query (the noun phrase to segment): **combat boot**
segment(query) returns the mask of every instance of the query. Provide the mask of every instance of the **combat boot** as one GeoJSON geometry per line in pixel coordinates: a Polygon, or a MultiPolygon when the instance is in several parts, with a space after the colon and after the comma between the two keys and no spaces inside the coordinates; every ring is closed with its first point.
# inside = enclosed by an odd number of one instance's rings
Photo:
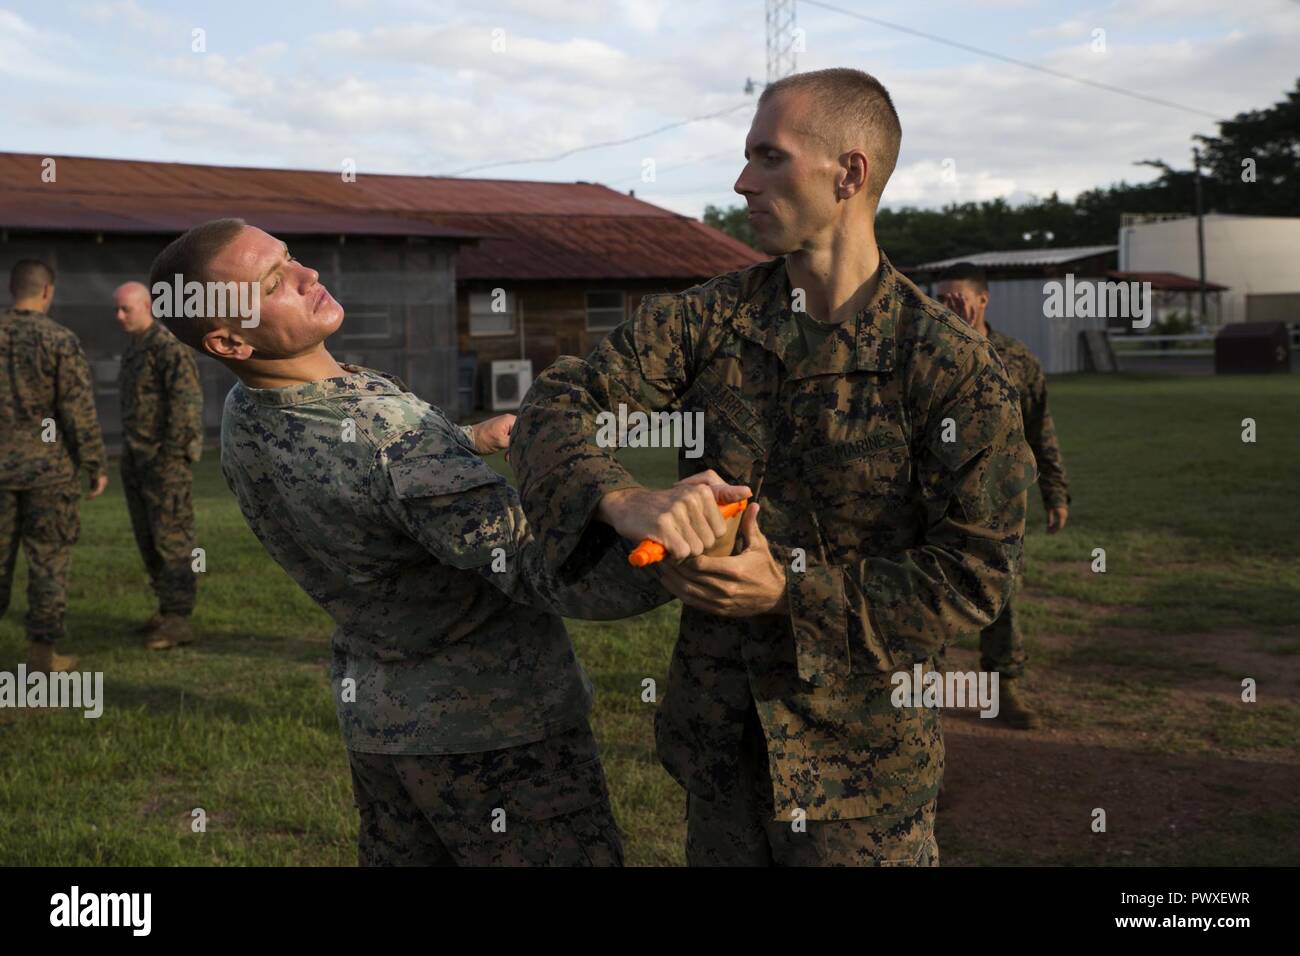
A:
{"type": "Polygon", "coordinates": [[[1017,680],[1009,680],[1004,678],[999,680],[999,711],[997,719],[1010,727],[1018,729],[1036,729],[1042,724],[1040,718],[1024,697],[1017,680]]]}
{"type": "Polygon", "coordinates": [[[162,650],[191,643],[195,640],[188,617],[176,614],[162,614],[159,626],[146,638],[145,647],[149,650],[162,650]]]}
{"type": "Polygon", "coordinates": [[[67,672],[72,670],[78,662],[78,657],[71,655],[61,655],[55,652],[54,644],[42,641],[29,641],[29,651],[27,668],[30,673],[38,671],[48,673],[67,672]]]}
{"type": "Polygon", "coordinates": [[[150,618],[133,629],[133,633],[140,635],[146,635],[156,630],[161,626],[163,618],[160,614],[155,614],[150,618]]]}

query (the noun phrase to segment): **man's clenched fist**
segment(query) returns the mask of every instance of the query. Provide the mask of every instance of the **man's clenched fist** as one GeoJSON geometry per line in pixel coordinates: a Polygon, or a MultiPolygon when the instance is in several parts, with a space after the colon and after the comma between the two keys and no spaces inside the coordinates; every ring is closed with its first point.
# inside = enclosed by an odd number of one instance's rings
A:
{"type": "Polygon", "coordinates": [[[512,414],[505,414],[485,420],[472,426],[473,438],[476,449],[479,454],[484,456],[508,449],[510,432],[517,417],[512,414]]]}
{"type": "Polygon", "coordinates": [[[656,540],[664,546],[670,559],[678,561],[703,554],[726,529],[726,520],[722,518],[717,505],[752,497],[748,486],[726,484],[714,471],[708,470],[683,480],[668,489],[656,490],[641,488],[622,489],[605,494],[598,505],[596,518],[612,526],[623,538],[636,542],[646,539],[656,540]]]}

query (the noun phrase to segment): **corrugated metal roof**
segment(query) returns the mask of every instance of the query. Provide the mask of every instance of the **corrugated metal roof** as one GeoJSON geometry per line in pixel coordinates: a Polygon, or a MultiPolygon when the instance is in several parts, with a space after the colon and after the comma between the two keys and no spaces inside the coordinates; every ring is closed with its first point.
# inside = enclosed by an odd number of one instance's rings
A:
{"type": "MultiPolygon", "coordinates": [[[[1125,281],[1150,282],[1154,291],[1182,291],[1186,292],[1199,291],[1199,279],[1174,273],[1153,271],[1144,272],[1138,271],[1120,271],[1112,270],[1107,272],[1108,278],[1125,281]]],[[[1212,292],[1225,291],[1231,288],[1207,280],[1205,284],[1206,290],[1212,292]]]]}
{"type": "Polygon", "coordinates": [[[767,258],[716,229],[597,184],[464,179],[358,173],[353,183],[332,172],[245,168],[56,156],[56,182],[41,182],[44,155],[0,153],[0,228],[171,234],[217,216],[240,216],[271,231],[292,234],[408,235],[458,238],[483,237],[480,246],[461,249],[456,275],[469,279],[628,278],[702,278],[741,268],[767,258]]]}
{"type": "Polygon", "coordinates": [[[941,269],[961,262],[968,262],[974,265],[986,267],[1000,267],[1057,265],[1116,251],[1118,245],[1101,245],[1095,246],[1049,248],[995,251],[954,257],[922,264],[913,268],[917,270],[941,269]]]}

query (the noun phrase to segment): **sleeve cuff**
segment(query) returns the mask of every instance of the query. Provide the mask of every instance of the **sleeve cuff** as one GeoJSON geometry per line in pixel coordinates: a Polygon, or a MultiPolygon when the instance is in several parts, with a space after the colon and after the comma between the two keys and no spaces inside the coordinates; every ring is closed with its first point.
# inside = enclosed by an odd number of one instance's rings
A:
{"type": "Polygon", "coordinates": [[[615,460],[591,458],[569,471],[563,480],[566,488],[540,489],[547,499],[541,509],[532,509],[534,514],[541,513],[536,522],[530,521],[538,535],[544,538],[548,567],[563,568],[575,556],[582,565],[598,561],[605,550],[619,541],[613,529],[596,520],[595,514],[601,498],[609,492],[640,486],[627,470],[615,460]]]}

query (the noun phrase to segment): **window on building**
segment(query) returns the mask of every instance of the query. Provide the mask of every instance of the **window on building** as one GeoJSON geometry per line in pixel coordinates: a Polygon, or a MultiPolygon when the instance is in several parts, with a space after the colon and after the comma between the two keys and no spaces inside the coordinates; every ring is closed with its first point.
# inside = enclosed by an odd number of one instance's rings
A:
{"type": "Polygon", "coordinates": [[[586,292],[586,326],[589,331],[607,331],[615,328],[625,320],[625,293],[621,291],[605,292],[586,292]]]}
{"type": "Polygon", "coordinates": [[[516,296],[512,293],[502,290],[498,292],[470,292],[469,297],[469,330],[471,336],[479,336],[511,334],[515,332],[516,296]]]}

